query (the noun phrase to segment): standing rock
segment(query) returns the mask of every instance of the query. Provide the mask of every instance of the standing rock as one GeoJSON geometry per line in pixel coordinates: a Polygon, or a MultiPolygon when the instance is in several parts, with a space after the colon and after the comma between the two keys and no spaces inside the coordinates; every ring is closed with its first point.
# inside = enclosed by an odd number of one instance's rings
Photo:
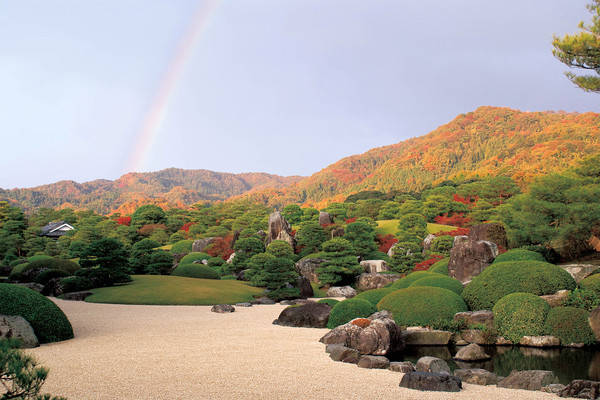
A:
{"type": "Polygon", "coordinates": [[[321,342],[327,344],[341,344],[347,347],[358,350],[360,354],[381,355],[385,355],[397,352],[403,349],[403,344],[400,334],[400,329],[392,319],[381,319],[371,320],[363,318],[357,318],[346,324],[336,327],[320,339],[321,342]]]}
{"type": "Polygon", "coordinates": [[[560,339],[556,337],[546,335],[548,336],[526,336],[522,337],[519,344],[523,346],[536,347],[543,347],[541,348],[550,347],[556,347],[560,346],[560,339]]]}
{"type": "Polygon", "coordinates": [[[384,356],[378,356],[364,355],[360,357],[358,363],[358,367],[372,369],[388,369],[390,365],[390,361],[384,356]]]}
{"type": "Polygon", "coordinates": [[[300,275],[297,279],[296,286],[300,291],[300,298],[304,299],[309,298],[314,296],[314,291],[309,280],[305,277],[300,275]]]}
{"type": "Polygon", "coordinates": [[[210,237],[206,238],[200,239],[194,241],[192,244],[192,252],[203,252],[207,247],[213,243],[217,239],[214,237],[210,237]]]}
{"type": "Polygon", "coordinates": [[[480,324],[490,327],[494,327],[494,313],[490,310],[481,310],[477,311],[459,312],[454,315],[454,321],[463,321],[467,327],[471,325],[480,324]]]}
{"type": "Polygon", "coordinates": [[[430,372],[434,373],[447,374],[449,375],[451,372],[449,367],[447,363],[443,360],[435,357],[426,356],[420,358],[417,362],[415,367],[416,371],[425,372],[430,372]]]}
{"type": "Polygon", "coordinates": [[[329,305],[322,303],[308,302],[303,305],[289,307],[283,310],[273,324],[277,325],[297,327],[326,328],[331,308],[329,305]]]}
{"type": "Polygon", "coordinates": [[[459,392],[462,388],[462,383],[459,377],[442,374],[416,371],[418,372],[411,372],[404,374],[398,386],[406,388],[425,391],[459,392]]]}
{"type": "Polygon", "coordinates": [[[476,241],[486,241],[491,242],[504,249],[508,249],[508,243],[506,231],[503,225],[499,223],[487,223],[483,224],[480,224],[470,227],[469,235],[469,239],[476,241]]]}
{"type": "Polygon", "coordinates": [[[268,231],[266,239],[266,245],[270,244],[273,240],[282,240],[287,242],[294,250],[295,246],[295,241],[291,234],[292,230],[290,225],[281,214],[278,210],[269,215],[268,226],[268,231]]]}
{"type": "Polygon", "coordinates": [[[28,321],[20,316],[14,316],[0,315],[0,339],[16,339],[20,340],[24,348],[33,348],[39,346],[39,341],[28,321]]]}
{"type": "Polygon", "coordinates": [[[595,399],[600,398],[600,382],[598,382],[587,380],[574,380],[562,390],[559,394],[560,397],[578,398],[595,399]]]}
{"type": "Polygon", "coordinates": [[[381,272],[388,271],[389,267],[387,263],[383,260],[365,260],[360,262],[360,264],[364,269],[366,273],[373,274],[381,272]]]}
{"type": "Polygon", "coordinates": [[[431,246],[433,242],[436,238],[438,236],[432,235],[434,234],[429,234],[423,241],[423,253],[431,249],[431,246]]]}
{"type": "Polygon", "coordinates": [[[482,347],[476,344],[472,343],[460,349],[454,357],[455,360],[465,361],[470,362],[488,360],[492,358],[487,354],[485,352],[482,347]]]}
{"type": "Polygon", "coordinates": [[[319,224],[322,225],[329,225],[333,224],[333,220],[330,215],[329,213],[321,211],[319,214],[319,224]]]}
{"type": "Polygon", "coordinates": [[[552,371],[536,370],[531,370],[519,371],[513,370],[510,375],[497,383],[498,387],[539,391],[543,387],[555,383],[559,383],[557,378],[552,371]]]}
{"type": "Polygon", "coordinates": [[[326,260],[318,258],[306,258],[299,261],[295,264],[295,268],[298,273],[302,276],[306,277],[310,282],[315,283],[320,283],[316,271],[326,260]]]}
{"type": "Polygon", "coordinates": [[[333,345],[327,346],[327,350],[330,354],[330,358],[335,361],[339,361],[349,363],[356,363],[359,361],[360,355],[358,351],[354,349],[349,348],[342,345],[337,345],[333,345]]]}
{"type": "Polygon", "coordinates": [[[591,328],[594,333],[595,337],[598,342],[600,342],[600,307],[598,307],[591,312],[589,318],[589,323],[591,328]]]}
{"type": "Polygon", "coordinates": [[[462,380],[461,381],[472,384],[481,385],[496,385],[499,379],[497,375],[491,372],[484,369],[456,369],[453,374],[462,380]]]}
{"type": "Polygon", "coordinates": [[[362,273],[357,279],[357,288],[361,291],[363,291],[381,288],[401,278],[401,275],[397,274],[382,274],[362,273]]]}
{"type": "Polygon", "coordinates": [[[351,298],[357,295],[357,294],[356,290],[349,286],[345,286],[341,287],[333,286],[328,289],[327,294],[328,297],[340,297],[351,298]]]}
{"type": "Polygon", "coordinates": [[[449,276],[457,279],[463,283],[470,281],[474,277],[478,275],[489,265],[490,265],[498,254],[498,248],[494,243],[486,241],[475,241],[470,239],[466,236],[455,236],[453,247],[450,252],[450,259],[448,265],[449,276]]]}
{"type": "Polygon", "coordinates": [[[223,304],[219,305],[214,305],[211,309],[212,312],[219,313],[230,313],[235,312],[235,310],[234,306],[226,304],[223,304]]]}

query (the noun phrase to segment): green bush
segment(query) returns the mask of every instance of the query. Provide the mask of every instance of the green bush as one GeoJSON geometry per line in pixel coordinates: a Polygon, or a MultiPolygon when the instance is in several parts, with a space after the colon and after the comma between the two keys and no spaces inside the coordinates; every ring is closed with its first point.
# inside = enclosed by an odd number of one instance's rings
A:
{"type": "Polygon", "coordinates": [[[366,291],[361,293],[353,298],[365,300],[376,306],[381,299],[392,292],[397,289],[389,288],[382,288],[376,289],[366,291]]]}
{"type": "Polygon", "coordinates": [[[187,254],[191,252],[192,252],[192,248],[193,240],[180,240],[173,244],[170,250],[172,254],[187,254]]]}
{"type": "Polygon", "coordinates": [[[9,315],[19,315],[28,321],[32,327],[40,343],[46,343],[59,341],[73,338],[73,333],[72,326],[63,312],[51,301],[42,295],[30,289],[16,285],[0,283],[0,314],[9,315]]]}
{"type": "Polygon", "coordinates": [[[69,260],[54,258],[46,256],[34,256],[29,259],[35,258],[34,260],[17,266],[11,271],[10,278],[12,280],[27,282],[35,281],[42,270],[53,269],[61,270],[70,275],[74,274],[81,267],[77,263],[69,260]]]}
{"type": "Polygon", "coordinates": [[[48,260],[54,258],[52,257],[47,255],[39,254],[41,255],[36,255],[32,256],[27,259],[28,262],[33,262],[43,260],[48,260]]]}
{"type": "Polygon", "coordinates": [[[447,289],[452,291],[459,295],[463,292],[463,284],[456,279],[449,277],[439,275],[441,276],[431,276],[422,278],[412,283],[409,287],[427,286],[432,287],[438,287],[447,289]]]}
{"type": "Polygon", "coordinates": [[[538,261],[517,261],[511,262],[494,263],[488,267],[479,275],[474,278],[465,288],[461,294],[472,310],[491,309],[498,300],[509,294],[519,292],[541,295],[551,294],[563,289],[571,290],[575,288],[575,282],[569,273],[555,265],[538,261]]]}
{"type": "Polygon", "coordinates": [[[22,274],[28,269],[29,263],[30,262],[26,262],[17,265],[13,267],[9,275],[9,279],[12,281],[20,281],[22,278],[22,274]]]}
{"type": "Polygon", "coordinates": [[[575,289],[569,293],[569,295],[562,305],[566,306],[584,309],[590,311],[600,306],[600,294],[597,294],[595,291],[591,290],[575,289]]]}
{"type": "Polygon", "coordinates": [[[185,256],[181,259],[179,264],[190,264],[194,262],[195,261],[201,262],[203,260],[208,260],[212,257],[211,256],[203,252],[191,252],[185,256]]]}
{"type": "Polygon", "coordinates": [[[405,277],[394,282],[388,287],[395,289],[403,289],[407,288],[416,281],[425,277],[438,276],[433,273],[428,271],[416,271],[409,274],[405,277]]]}
{"type": "Polygon", "coordinates": [[[88,290],[96,286],[94,284],[90,279],[84,277],[78,276],[69,276],[69,277],[62,278],[60,282],[64,293],[68,293],[73,292],[88,290]]]}
{"type": "Polygon", "coordinates": [[[559,338],[564,345],[574,343],[578,343],[591,344],[595,342],[595,337],[588,322],[589,314],[586,310],[572,307],[555,307],[550,310],[547,316],[545,326],[545,333],[559,338]]]}
{"type": "Polygon", "coordinates": [[[452,291],[446,289],[435,287],[409,287],[409,288],[397,290],[384,297],[377,305],[378,311],[386,310],[392,313],[397,324],[403,326],[429,326],[433,323],[438,323],[441,321],[452,321],[456,313],[469,310],[461,297],[452,291]]]}
{"type": "Polygon", "coordinates": [[[582,280],[579,284],[579,285],[582,290],[591,291],[595,292],[596,295],[600,296],[600,274],[595,274],[590,276],[589,276],[582,280]]]}
{"type": "Polygon", "coordinates": [[[335,306],[338,302],[339,304],[339,300],[333,299],[322,299],[318,301],[318,303],[327,304],[331,307],[335,306]]]}
{"type": "Polygon", "coordinates": [[[376,307],[366,300],[352,298],[350,299],[344,300],[336,304],[332,309],[329,316],[327,327],[331,329],[344,324],[356,318],[365,318],[376,312],[376,307]]]}
{"type": "Polygon", "coordinates": [[[444,235],[436,238],[432,242],[430,250],[434,252],[441,253],[448,255],[453,245],[454,237],[448,235],[444,235]]]}
{"type": "Polygon", "coordinates": [[[495,326],[499,334],[514,343],[518,343],[523,336],[539,336],[544,334],[545,329],[544,324],[550,307],[546,301],[534,294],[528,293],[512,293],[500,298],[493,308],[495,326]]]}
{"type": "Polygon", "coordinates": [[[57,278],[62,278],[66,277],[70,275],[69,273],[62,270],[56,269],[46,269],[38,274],[37,279],[36,277],[35,281],[40,284],[45,285],[52,279],[57,278]]]}
{"type": "Polygon", "coordinates": [[[435,263],[429,268],[428,272],[436,273],[446,275],[448,275],[448,268],[449,258],[445,258],[435,263]]]}
{"type": "Polygon", "coordinates": [[[202,264],[179,264],[171,274],[171,275],[185,277],[207,279],[220,279],[219,274],[211,268],[202,264]]]}
{"type": "Polygon", "coordinates": [[[506,262],[511,261],[546,261],[543,255],[537,252],[523,249],[512,249],[502,254],[498,255],[494,261],[494,263],[506,262]]]}

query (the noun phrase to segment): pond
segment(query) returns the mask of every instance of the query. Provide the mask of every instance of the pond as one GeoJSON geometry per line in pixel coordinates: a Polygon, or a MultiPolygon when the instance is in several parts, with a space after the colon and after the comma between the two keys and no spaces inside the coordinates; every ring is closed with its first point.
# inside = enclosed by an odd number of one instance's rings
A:
{"type": "Polygon", "coordinates": [[[440,346],[408,346],[402,355],[392,357],[392,361],[410,361],[414,363],[421,357],[426,356],[438,357],[445,360],[452,370],[460,368],[481,368],[491,371],[500,376],[508,376],[512,370],[552,370],[562,384],[567,384],[575,379],[585,379],[600,381],[600,347],[589,347],[580,349],[572,348],[556,348],[544,349],[527,347],[507,346],[484,346],[485,352],[493,358],[484,362],[469,363],[452,360],[452,356],[456,354],[457,348],[440,346]]]}

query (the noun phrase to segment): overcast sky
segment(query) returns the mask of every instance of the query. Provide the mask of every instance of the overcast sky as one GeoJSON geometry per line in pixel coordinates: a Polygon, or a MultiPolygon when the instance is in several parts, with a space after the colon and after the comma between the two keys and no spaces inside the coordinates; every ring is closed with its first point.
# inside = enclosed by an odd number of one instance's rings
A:
{"type": "MultiPolygon", "coordinates": [[[[458,115],[483,105],[504,106],[524,110],[600,111],[600,96],[579,91],[562,74],[566,68],[551,55],[551,35],[574,32],[580,19],[590,19],[583,0],[369,0],[221,0],[205,21],[206,27],[190,50],[164,110],[164,121],[156,127],[156,137],[138,170],[152,171],[170,167],[236,172],[261,171],[285,175],[310,175],[343,157],[425,134],[458,115]]],[[[195,13],[206,0],[51,0],[4,0],[0,2],[0,130],[2,149],[0,160],[0,188],[27,187],[67,179],[85,181],[100,178],[114,179],[126,172],[128,161],[139,146],[137,139],[182,41],[194,23],[195,13]]]]}

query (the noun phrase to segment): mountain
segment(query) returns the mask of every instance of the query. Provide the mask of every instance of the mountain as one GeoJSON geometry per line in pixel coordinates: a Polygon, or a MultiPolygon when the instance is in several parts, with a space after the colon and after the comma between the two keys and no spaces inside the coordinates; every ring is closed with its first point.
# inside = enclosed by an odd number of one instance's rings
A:
{"type": "Polygon", "coordinates": [[[391,145],[370,150],[365,153],[344,158],[309,177],[285,188],[256,191],[243,196],[272,205],[280,205],[295,202],[321,207],[332,201],[343,201],[348,195],[364,190],[377,190],[385,192],[393,190],[419,190],[429,185],[449,179],[464,179],[493,175],[508,175],[524,186],[536,176],[566,169],[585,156],[600,152],[600,113],[523,112],[507,108],[481,107],[474,111],[460,115],[450,122],[421,137],[414,138],[391,145]]]}
{"type": "Polygon", "coordinates": [[[238,174],[214,172],[207,170],[189,170],[171,168],[160,171],[144,173],[128,173],[114,181],[106,180],[98,180],[82,183],[71,181],[64,181],[32,188],[5,190],[0,188],[0,200],[7,200],[28,210],[43,207],[60,208],[67,207],[91,209],[104,214],[112,212],[131,213],[139,205],[151,203],[166,206],[184,207],[202,200],[222,200],[254,190],[268,188],[279,188],[299,181],[301,177],[285,177],[263,173],[244,173],[238,174]]]}

